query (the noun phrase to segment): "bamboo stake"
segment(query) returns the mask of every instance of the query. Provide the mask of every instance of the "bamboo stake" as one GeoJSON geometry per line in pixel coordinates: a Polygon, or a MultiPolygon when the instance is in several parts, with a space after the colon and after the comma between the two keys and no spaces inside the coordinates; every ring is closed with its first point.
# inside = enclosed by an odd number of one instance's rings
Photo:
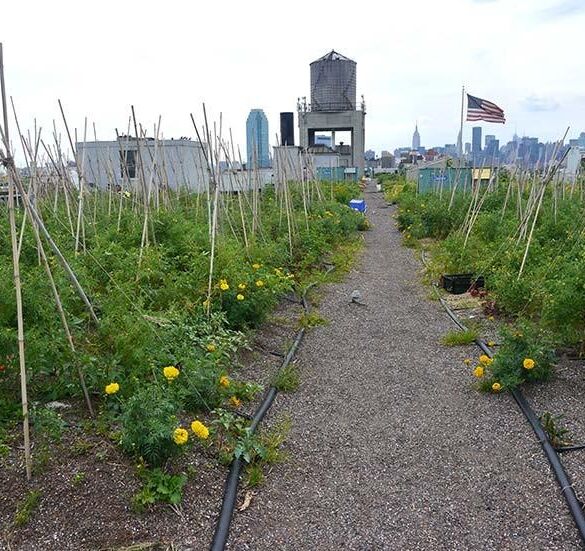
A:
{"type": "Polygon", "coordinates": [[[2,43],[0,43],[0,90],[2,102],[4,131],[3,135],[6,152],[6,156],[3,160],[3,164],[8,168],[9,176],[9,195],[8,204],[13,264],[13,273],[16,297],[18,342],[23,423],[25,466],[27,481],[32,478],[32,466],[27,389],[27,380],[25,356],[24,325],[20,274],[15,215],[15,200],[14,196],[15,188],[14,176],[16,172],[14,161],[10,155],[8,119],[5,89],[3,54],[2,43]]]}

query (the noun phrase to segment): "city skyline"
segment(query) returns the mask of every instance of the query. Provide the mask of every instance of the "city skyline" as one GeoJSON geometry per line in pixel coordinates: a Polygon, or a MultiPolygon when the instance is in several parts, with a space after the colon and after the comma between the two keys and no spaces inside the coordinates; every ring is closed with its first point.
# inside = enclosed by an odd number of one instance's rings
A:
{"type": "MultiPolygon", "coordinates": [[[[253,19],[247,6],[227,0],[221,28],[204,25],[193,35],[192,20],[212,20],[216,15],[214,6],[186,4],[177,12],[150,9],[148,0],[136,11],[132,2],[118,3],[106,0],[92,16],[92,26],[76,24],[77,5],[70,1],[58,0],[51,4],[38,3],[34,19],[29,17],[29,2],[11,3],[4,12],[7,21],[27,21],[27,34],[16,25],[6,25],[3,34],[7,91],[13,97],[23,131],[41,126],[45,137],[50,136],[54,119],[60,134],[65,134],[56,99],[61,99],[71,128],[83,134],[84,118],[88,115],[88,134],[92,139],[94,121],[98,139],[112,139],[116,128],[125,133],[132,104],[149,135],[161,115],[163,132],[166,137],[195,136],[189,114],[202,125],[202,103],[206,104],[209,121],[219,121],[221,112],[224,129],[232,128],[235,145],[245,146],[244,121],[251,105],[261,105],[273,130],[279,128],[279,112],[295,110],[297,98],[310,95],[308,64],[332,48],[357,61],[358,95],[364,94],[367,108],[366,149],[392,149],[411,142],[413,120],[428,144],[456,143],[459,130],[462,86],[473,95],[492,100],[506,111],[507,124],[496,131],[486,127],[486,134],[497,133],[501,143],[509,142],[514,134],[540,136],[543,141],[559,140],[567,127],[585,128],[585,73],[579,66],[580,33],[585,20],[585,3],[575,0],[536,0],[528,4],[489,0],[450,0],[448,11],[443,4],[421,0],[415,24],[416,41],[411,41],[412,26],[397,23],[413,20],[408,5],[396,5],[387,10],[393,22],[393,41],[387,42],[388,17],[367,17],[368,32],[359,42],[351,32],[352,23],[344,14],[356,7],[343,0],[333,12],[325,5],[300,2],[287,18],[291,28],[301,28],[308,9],[314,17],[330,21],[314,41],[299,40],[284,48],[265,48],[281,40],[281,20],[269,10],[260,9],[263,36],[251,36],[246,30],[253,19]],[[145,34],[157,31],[157,48],[137,48],[126,29],[128,20],[145,34]],[[400,56],[399,44],[410,44],[409,56],[400,56]],[[445,31],[438,45],[436,37],[437,24],[445,31]],[[54,20],[56,12],[68,13],[72,17],[54,20]],[[198,55],[214,43],[212,55],[198,55]],[[481,33],[477,28],[477,20],[483,21],[481,33]],[[105,28],[113,39],[104,39],[105,28]],[[83,44],[84,48],[72,48],[71,44],[83,44]]],[[[471,142],[471,125],[464,124],[462,143],[471,142]]],[[[276,143],[276,133],[269,136],[270,145],[276,143]]]]}

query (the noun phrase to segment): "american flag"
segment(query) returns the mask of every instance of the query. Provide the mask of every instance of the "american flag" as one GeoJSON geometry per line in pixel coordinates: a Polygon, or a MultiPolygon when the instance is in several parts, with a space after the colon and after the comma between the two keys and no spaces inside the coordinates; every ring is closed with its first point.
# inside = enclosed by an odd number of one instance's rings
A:
{"type": "Polygon", "coordinates": [[[492,102],[467,94],[467,121],[475,121],[482,120],[495,123],[505,123],[504,111],[492,102]]]}

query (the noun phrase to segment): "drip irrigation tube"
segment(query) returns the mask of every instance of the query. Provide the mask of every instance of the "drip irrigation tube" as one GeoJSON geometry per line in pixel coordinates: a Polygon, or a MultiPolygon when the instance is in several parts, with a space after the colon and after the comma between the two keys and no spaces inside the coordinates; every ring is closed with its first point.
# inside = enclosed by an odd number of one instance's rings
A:
{"type": "MultiPolygon", "coordinates": [[[[225,485],[221,511],[219,517],[210,549],[214,551],[223,551],[227,542],[230,527],[237,498],[237,493],[243,462],[240,458],[235,458],[232,462],[225,485]]],[[[274,386],[270,386],[266,393],[262,402],[255,413],[249,428],[253,434],[271,406],[278,392],[274,386]]],[[[287,367],[293,359],[306,331],[303,326],[297,333],[295,339],[289,349],[279,369],[280,372],[287,367]]],[[[310,283],[302,294],[300,302],[307,313],[309,308],[306,298],[308,291],[317,283],[310,283]]],[[[324,274],[330,273],[335,266],[330,266],[324,274]]]]}
{"type": "MultiPolygon", "coordinates": [[[[512,389],[511,393],[522,412],[531,426],[538,439],[554,473],[583,542],[585,542],[585,515],[583,509],[583,504],[576,495],[569,477],[564,468],[557,451],[572,451],[570,450],[556,450],[552,445],[538,418],[523,394],[519,389],[512,389]]],[[[461,330],[466,329],[446,302],[439,295],[439,300],[449,316],[461,330]]],[[[482,350],[486,354],[491,358],[493,353],[483,340],[477,338],[475,342],[482,350]]],[[[579,445],[571,448],[580,449],[579,445]]],[[[435,292],[438,294],[435,285],[435,292]]]]}

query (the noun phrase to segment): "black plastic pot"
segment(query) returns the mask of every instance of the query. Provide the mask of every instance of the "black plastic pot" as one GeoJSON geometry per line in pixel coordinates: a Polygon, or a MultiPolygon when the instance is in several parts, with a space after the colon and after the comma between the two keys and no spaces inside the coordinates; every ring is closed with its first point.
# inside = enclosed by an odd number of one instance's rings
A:
{"type": "Polygon", "coordinates": [[[485,284],[483,276],[476,276],[473,274],[468,273],[466,274],[446,274],[441,277],[441,287],[445,289],[448,292],[454,294],[461,294],[473,289],[478,289],[484,287],[485,284]]]}

